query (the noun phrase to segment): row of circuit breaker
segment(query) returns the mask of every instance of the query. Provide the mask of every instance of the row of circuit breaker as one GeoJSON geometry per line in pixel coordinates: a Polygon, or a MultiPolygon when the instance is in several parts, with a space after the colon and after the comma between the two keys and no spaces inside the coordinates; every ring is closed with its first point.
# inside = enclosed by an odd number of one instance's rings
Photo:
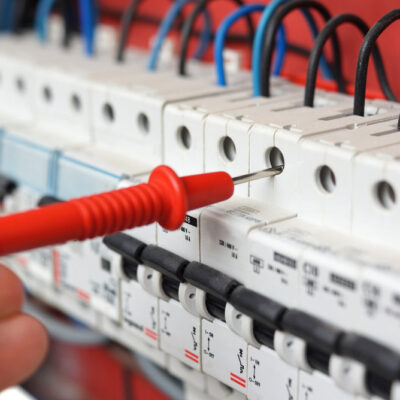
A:
{"type": "MultiPolygon", "coordinates": [[[[398,370],[400,299],[397,244],[399,211],[396,193],[400,193],[399,173],[398,104],[381,101],[367,101],[366,117],[352,116],[352,97],[318,91],[315,108],[302,107],[303,88],[273,77],[273,98],[252,98],[250,76],[243,71],[229,76],[229,87],[216,87],[211,66],[194,64],[191,77],[176,78],[168,62],[156,73],[143,73],[146,55],[132,50],[125,64],[114,65],[109,47],[94,59],[86,60],[73,47],[68,54],[51,46],[39,47],[32,38],[4,38],[0,39],[0,115],[2,127],[0,138],[0,193],[4,196],[3,213],[15,212],[46,204],[52,197],[63,200],[144,182],[153,167],[164,162],[182,174],[221,170],[237,175],[284,163],[284,172],[277,178],[238,186],[233,200],[190,213],[179,231],[167,232],[155,225],[124,233],[174,253],[162,253],[158,262],[136,265],[141,259],[123,257],[103,244],[101,239],[65,245],[12,256],[5,261],[21,276],[30,291],[55,306],[79,318],[136,351],[142,352],[199,390],[215,398],[351,399],[363,397],[398,399],[398,370]],[[218,290],[208,293],[206,287],[184,278],[189,265],[183,259],[178,279],[160,268],[166,260],[180,257],[192,261],[196,271],[208,270],[201,277],[213,283],[236,282],[224,298],[218,290]],[[266,302],[282,310],[277,323],[256,336],[252,327],[259,316],[252,307],[266,302]],[[284,314],[311,321],[316,332],[308,326],[282,325],[284,314]],[[360,341],[361,350],[342,338],[369,338],[360,341]],[[319,338],[317,327],[326,329],[319,338]],[[328,329],[324,322],[336,326],[328,329]],[[336,347],[345,342],[346,349],[336,347]]],[[[272,316],[262,315],[261,326],[272,316]]],[[[128,247],[125,256],[133,253],[128,241],[128,247]]],[[[147,245],[143,252],[156,248],[147,245]]]]}
{"type": "Polygon", "coordinates": [[[3,140],[2,171],[41,190],[45,189],[59,198],[67,198],[110,189],[123,175],[134,176],[146,173],[161,162],[169,165],[182,175],[223,169],[235,176],[283,163],[285,171],[275,180],[255,182],[237,187],[236,194],[267,202],[286,209],[304,219],[389,246],[395,246],[400,227],[397,221],[400,211],[397,199],[399,139],[397,134],[398,104],[380,101],[368,101],[365,117],[352,115],[352,97],[318,91],[315,108],[302,106],[303,89],[279,78],[273,78],[273,98],[255,98],[250,95],[250,74],[242,72],[233,75],[227,87],[215,86],[211,67],[198,65],[193,69],[193,77],[175,77],[168,66],[156,73],[143,72],[144,54],[132,52],[125,64],[112,64],[109,52],[88,61],[72,49],[68,54],[50,47],[41,48],[30,39],[3,39],[0,44],[1,78],[0,95],[3,126],[7,127],[3,140]],[[29,177],[19,161],[25,158],[34,166],[29,177]]]}
{"type": "MultiPolygon", "coordinates": [[[[8,261],[21,276],[33,293],[88,323],[131,348],[143,352],[200,391],[208,391],[213,398],[241,399],[240,393],[250,399],[339,399],[375,398],[397,399],[399,395],[400,353],[396,340],[395,298],[393,293],[383,292],[385,279],[396,289],[395,280],[387,274],[391,266],[380,257],[374,266],[374,257],[383,256],[348,244],[349,239],[333,233],[327,235],[294,218],[250,231],[249,241],[253,246],[251,271],[258,275],[260,289],[245,285],[223,272],[227,264],[217,265],[213,268],[203,263],[188,260],[159,246],[146,244],[134,238],[131,233],[121,233],[107,237],[100,241],[66,245],[37,251],[29,255],[20,255],[8,261]],[[353,275],[347,275],[347,270],[370,269],[370,280],[360,281],[353,275]],[[45,282],[39,270],[54,264],[54,283],[45,282]],[[79,287],[86,271],[83,266],[88,267],[90,291],[86,296],[79,287]],[[298,288],[303,291],[304,303],[296,300],[296,279],[298,288]],[[79,262],[74,265],[68,257],[78,257],[79,262]],[[341,311],[350,317],[346,322],[340,316],[341,311]],[[380,302],[381,298],[391,299],[393,304],[380,302]],[[303,256],[296,259],[295,250],[303,256]],[[169,356],[168,360],[162,357],[163,352],[169,356]],[[358,307],[352,307],[358,299],[358,307]],[[90,314],[94,309],[98,315],[90,314]]],[[[238,225],[258,221],[260,210],[241,202],[234,201],[215,206],[213,218],[222,211],[238,225]]],[[[166,234],[176,236],[167,247],[182,250],[182,245],[189,235],[194,240],[198,226],[203,233],[208,221],[189,216],[181,231],[166,234]]],[[[238,239],[225,235],[214,245],[229,248],[229,256],[242,255],[238,239]]],[[[214,259],[215,249],[206,245],[202,258],[214,259]]],[[[43,206],[55,200],[46,196],[39,202],[43,206]]],[[[225,216],[220,214],[221,221],[225,221],[225,216]]]]}

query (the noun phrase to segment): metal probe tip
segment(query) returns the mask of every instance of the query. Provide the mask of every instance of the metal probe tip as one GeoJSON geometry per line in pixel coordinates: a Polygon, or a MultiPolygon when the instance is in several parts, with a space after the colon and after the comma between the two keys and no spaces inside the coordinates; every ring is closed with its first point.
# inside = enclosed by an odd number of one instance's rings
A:
{"type": "Polygon", "coordinates": [[[274,167],[248,174],[236,177],[233,178],[234,185],[245,183],[256,180],[275,176],[281,174],[284,168],[283,164],[280,166],[274,167]]]}

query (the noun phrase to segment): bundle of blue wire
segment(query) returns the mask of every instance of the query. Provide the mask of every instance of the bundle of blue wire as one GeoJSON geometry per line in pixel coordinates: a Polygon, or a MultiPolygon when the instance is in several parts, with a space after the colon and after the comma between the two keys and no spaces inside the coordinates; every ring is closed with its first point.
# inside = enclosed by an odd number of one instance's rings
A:
{"type": "MultiPolygon", "coordinates": [[[[263,43],[268,24],[271,18],[280,5],[281,5],[291,0],[273,0],[270,4],[266,6],[259,21],[254,40],[252,52],[252,68],[253,90],[254,96],[261,96],[261,89],[260,74],[262,73],[261,68],[261,60],[263,43]]],[[[310,27],[312,33],[315,38],[318,34],[318,29],[314,19],[309,10],[304,9],[302,11],[310,27]]],[[[329,79],[333,78],[331,72],[324,56],[321,60],[321,66],[324,76],[329,79]]]]}
{"type": "MultiPolygon", "coordinates": [[[[226,86],[226,76],[224,68],[223,53],[227,34],[230,28],[237,20],[254,12],[260,12],[264,10],[266,6],[263,4],[251,4],[243,6],[236,10],[226,17],[217,30],[214,45],[214,59],[216,68],[217,80],[218,85],[226,86]]],[[[286,51],[286,35],[283,26],[281,26],[279,32],[278,38],[277,57],[275,63],[275,69],[274,74],[279,76],[281,72],[286,51]]]]}
{"type": "MultiPolygon", "coordinates": [[[[173,24],[183,7],[190,2],[194,2],[196,0],[178,0],[171,5],[162,21],[157,33],[149,59],[147,69],[151,71],[155,70],[157,67],[157,63],[162,46],[165,39],[172,28],[173,24]]],[[[204,28],[201,35],[199,45],[195,53],[194,58],[199,59],[203,57],[211,39],[212,33],[211,19],[207,10],[203,13],[204,21],[204,28]]]]}
{"type": "MultiPolygon", "coordinates": [[[[279,6],[291,0],[273,0],[269,5],[258,4],[251,4],[243,6],[232,13],[222,22],[216,34],[214,52],[217,74],[217,81],[219,85],[226,86],[226,79],[223,64],[223,50],[228,30],[239,19],[254,12],[263,12],[255,34],[252,52],[252,72],[254,93],[255,97],[261,95],[260,70],[263,40],[269,21],[279,6]]],[[[152,51],[149,58],[147,70],[155,70],[163,42],[172,28],[173,24],[179,13],[186,4],[197,0],[177,0],[171,5],[158,30],[152,51]]],[[[79,0],[79,5],[82,30],[85,42],[85,51],[90,56],[94,54],[94,47],[95,31],[97,19],[94,0],[79,0]]],[[[41,41],[46,41],[48,36],[47,29],[47,21],[56,0],[40,0],[36,10],[35,23],[35,28],[37,35],[41,41]]],[[[204,13],[204,28],[201,35],[199,44],[194,57],[201,60],[206,50],[212,35],[212,29],[210,16],[206,9],[204,13]]],[[[278,76],[281,72],[286,52],[286,35],[282,25],[279,29],[277,54],[274,73],[278,76]]],[[[318,35],[318,29],[315,20],[309,11],[305,9],[302,11],[309,25],[314,38],[318,35]]],[[[12,11],[12,0],[3,0],[1,3],[3,15],[8,16],[12,11]]],[[[332,74],[324,56],[321,60],[322,72],[326,78],[331,79],[332,74]]],[[[7,26],[4,18],[1,22],[2,28],[7,26]]],[[[10,21],[11,17],[6,19],[10,21]]]]}
{"type": "MultiPolygon", "coordinates": [[[[93,0],[79,0],[79,5],[81,20],[81,27],[85,43],[85,52],[90,56],[94,54],[94,44],[96,23],[97,18],[95,5],[93,0]]],[[[38,4],[35,17],[35,31],[40,41],[45,42],[48,40],[47,22],[51,13],[52,9],[55,4],[55,0],[41,0],[38,4]]]]}

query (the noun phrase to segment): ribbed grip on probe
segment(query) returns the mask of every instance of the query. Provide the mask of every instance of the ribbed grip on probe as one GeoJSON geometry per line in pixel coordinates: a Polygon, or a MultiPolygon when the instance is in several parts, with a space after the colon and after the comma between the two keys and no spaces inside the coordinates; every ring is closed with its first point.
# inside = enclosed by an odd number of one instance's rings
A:
{"type": "Polygon", "coordinates": [[[158,220],[162,214],[163,210],[163,206],[162,195],[159,188],[153,186],[148,184],[141,184],[136,186],[128,188],[74,200],[70,202],[71,207],[75,207],[80,214],[82,231],[78,240],[83,240],[106,235],[132,228],[150,224],[158,220]]]}

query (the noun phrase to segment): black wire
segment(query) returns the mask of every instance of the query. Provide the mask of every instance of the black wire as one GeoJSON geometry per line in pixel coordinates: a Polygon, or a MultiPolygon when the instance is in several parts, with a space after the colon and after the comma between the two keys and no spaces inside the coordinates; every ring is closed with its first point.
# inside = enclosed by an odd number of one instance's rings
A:
{"type": "MultiPolygon", "coordinates": [[[[182,76],[186,75],[186,65],[188,50],[189,42],[191,37],[195,22],[200,13],[204,11],[208,4],[212,0],[198,0],[194,9],[189,17],[185,22],[182,29],[181,36],[181,47],[179,57],[178,74],[182,76]]],[[[250,14],[246,16],[249,33],[248,39],[251,44],[254,36],[254,28],[250,14]]],[[[243,6],[244,2],[241,0],[232,0],[239,6],[243,6]]]]}
{"type": "MultiPolygon", "coordinates": [[[[310,50],[306,48],[296,44],[288,42],[287,45],[287,51],[298,54],[299,55],[308,58],[310,54],[310,50]]],[[[138,14],[134,17],[136,21],[153,25],[157,25],[157,26],[161,23],[161,19],[155,17],[150,15],[142,14],[138,14]]],[[[110,7],[102,6],[101,9],[101,15],[109,18],[116,19],[120,19],[123,13],[120,11],[110,7]]],[[[244,35],[240,34],[231,33],[227,35],[227,41],[234,42],[248,42],[248,35],[244,35]]],[[[199,37],[203,34],[197,30],[193,30],[192,36],[199,37]]],[[[177,20],[177,24],[172,29],[179,29],[182,25],[177,20]]],[[[215,34],[212,32],[211,39],[215,39],[215,34]]]]}
{"type": "Polygon", "coordinates": [[[72,38],[76,30],[75,21],[76,23],[76,18],[75,11],[73,3],[69,0],[59,0],[58,2],[61,13],[63,17],[64,25],[64,34],[62,40],[62,45],[65,49],[70,47],[72,38]]]}
{"type": "MultiPolygon", "coordinates": [[[[364,116],[367,77],[369,60],[371,53],[379,36],[385,31],[387,27],[400,18],[400,9],[395,9],[385,15],[369,30],[364,39],[360,49],[357,65],[357,68],[355,82],[354,105],[353,112],[356,115],[364,116]]],[[[395,99],[394,93],[393,98],[395,99]]]]}
{"type": "MultiPolygon", "coordinates": [[[[124,55],[127,42],[129,34],[133,20],[138,20],[137,12],[140,4],[142,0],[133,0],[123,13],[121,23],[121,31],[117,50],[116,59],[117,62],[124,62],[124,55]]],[[[179,12],[177,21],[178,25],[182,23],[182,16],[181,12],[179,12]]],[[[111,10],[115,17],[116,12],[115,10],[111,10]]],[[[162,22],[159,20],[157,20],[157,26],[162,22]]],[[[102,15],[104,10],[101,10],[102,15]]]]}
{"type": "Polygon", "coordinates": [[[27,12],[28,0],[20,0],[14,5],[15,9],[14,10],[13,31],[15,33],[20,33],[23,29],[24,22],[26,13],[27,12]]]}
{"type": "MultiPolygon", "coordinates": [[[[311,53],[308,66],[307,77],[305,88],[304,106],[314,107],[314,100],[317,74],[319,63],[323,50],[324,46],[328,40],[340,25],[347,23],[354,25],[365,36],[369,30],[369,27],[365,21],[356,15],[347,13],[338,15],[328,21],[315,40],[315,43],[311,53]]],[[[393,100],[394,95],[389,85],[382,57],[378,47],[375,45],[372,51],[381,88],[387,99],[393,100]]]]}
{"type": "Polygon", "coordinates": [[[116,59],[117,62],[124,62],[124,53],[132,22],[136,16],[137,10],[139,5],[142,0],[133,0],[123,13],[122,17],[121,26],[121,30],[120,37],[117,50],[116,59]]]}
{"type": "MultiPolygon", "coordinates": [[[[329,21],[331,19],[331,15],[328,9],[323,5],[317,1],[313,0],[295,0],[285,4],[278,9],[272,17],[268,25],[265,36],[263,45],[261,61],[261,74],[260,78],[262,95],[268,97],[270,96],[270,78],[273,55],[275,40],[278,29],[285,17],[291,12],[296,9],[302,8],[313,9],[321,15],[325,21],[329,21]]],[[[332,43],[334,55],[334,64],[333,73],[334,77],[337,82],[339,91],[345,93],[345,81],[343,77],[341,65],[341,53],[339,41],[336,33],[332,33],[332,43]]]]}
{"type": "Polygon", "coordinates": [[[37,0],[31,1],[33,0],[17,0],[13,6],[15,7],[13,15],[13,32],[17,34],[21,33],[28,28],[32,28],[34,19],[35,12],[37,4],[37,0]]]}

